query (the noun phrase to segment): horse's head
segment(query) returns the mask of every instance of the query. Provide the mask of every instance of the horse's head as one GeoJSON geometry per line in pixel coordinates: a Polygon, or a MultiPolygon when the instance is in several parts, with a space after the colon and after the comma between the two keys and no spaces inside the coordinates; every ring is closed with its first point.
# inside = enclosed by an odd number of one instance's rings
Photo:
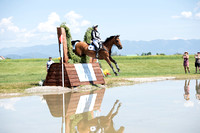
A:
{"type": "Polygon", "coordinates": [[[119,48],[117,49],[122,49],[122,45],[120,40],[119,37],[121,35],[116,35],[114,38],[114,44],[119,48]]]}

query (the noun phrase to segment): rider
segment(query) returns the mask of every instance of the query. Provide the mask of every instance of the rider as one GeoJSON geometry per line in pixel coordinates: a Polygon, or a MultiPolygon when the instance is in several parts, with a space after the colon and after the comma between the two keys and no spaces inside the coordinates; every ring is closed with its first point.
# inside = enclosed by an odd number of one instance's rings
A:
{"type": "Polygon", "coordinates": [[[93,28],[92,33],[91,31],[92,41],[96,48],[96,58],[98,58],[98,53],[101,47],[101,43],[100,40],[101,42],[100,33],[97,31],[98,25],[94,25],[93,28]]]}

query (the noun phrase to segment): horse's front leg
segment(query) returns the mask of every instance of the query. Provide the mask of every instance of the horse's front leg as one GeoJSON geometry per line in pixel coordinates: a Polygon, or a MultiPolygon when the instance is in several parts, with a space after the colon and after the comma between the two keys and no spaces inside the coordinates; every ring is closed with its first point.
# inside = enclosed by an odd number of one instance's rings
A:
{"type": "Polygon", "coordinates": [[[118,71],[119,72],[120,72],[120,68],[118,66],[116,61],[110,56],[109,57],[110,61],[114,63],[118,71]]]}
{"type": "Polygon", "coordinates": [[[113,110],[114,112],[115,107],[119,101],[120,100],[116,100],[112,108],[108,114],[107,117],[110,119],[112,116],[113,110]]]}
{"type": "Polygon", "coordinates": [[[116,73],[113,67],[109,58],[108,56],[106,59],[105,57],[105,59],[112,69],[116,76],[118,76],[117,71],[116,73]]]}
{"type": "Polygon", "coordinates": [[[120,102],[115,113],[113,113],[111,118],[113,119],[118,113],[120,106],[121,108],[121,104],[120,102]]]}

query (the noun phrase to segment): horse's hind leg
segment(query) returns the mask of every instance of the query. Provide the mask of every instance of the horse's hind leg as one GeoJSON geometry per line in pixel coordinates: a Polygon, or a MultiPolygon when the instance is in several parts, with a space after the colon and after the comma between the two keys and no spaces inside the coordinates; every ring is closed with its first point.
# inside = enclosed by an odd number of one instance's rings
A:
{"type": "Polygon", "coordinates": [[[118,113],[120,106],[121,108],[121,104],[120,102],[115,113],[113,114],[112,114],[111,118],[113,119],[118,113]]]}
{"type": "Polygon", "coordinates": [[[109,120],[112,116],[112,114],[114,110],[116,105],[119,101],[120,100],[116,100],[112,108],[108,114],[107,117],[109,117],[109,120]]]}
{"type": "Polygon", "coordinates": [[[116,73],[111,63],[109,58],[108,57],[106,58],[105,59],[112,69],[116,76],[118,76],[117,71],[116,73]]]}
{"type": "Polygon", "coordinates": [[[118,129],[117,133],[123,133],[125,128],[122,126],[121,126],[119,130],[118,129]]]}
{"type": "Polygon", "coordinates": [[[119,73],[120,71],[120,70],[118,66],[116,61],[110,56],[109,57],[110,61],[114,63],[118,71],[119,73]]]}

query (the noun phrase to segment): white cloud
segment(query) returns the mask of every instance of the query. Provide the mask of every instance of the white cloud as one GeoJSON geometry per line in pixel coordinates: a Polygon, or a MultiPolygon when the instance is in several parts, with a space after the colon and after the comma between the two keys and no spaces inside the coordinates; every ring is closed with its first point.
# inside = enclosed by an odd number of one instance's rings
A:
{"type": "Polygon", "coordinates": [[[200,8],[200,0],[198,3],[197,1],[196,7],[194,9],[195,12],[199,10],[200,8]]]}
{"type": "Polygon", "coordinates": [[[188,11],[184,11],[179,14],[181,15],[172,16],[172,18],[176,19],[183,18],[187,18],[185,19],[192,18],[192,12],[188,11]]]}
{"type": "Polygon", "coordinates": [[[170,40],[177,40],[181,39],[184,40],[188,40],[186,38],[180,37],[174,37],[170,40]]]}
{"type": "Polygon", "coordinates": [[[176,19],[181,18],[181,16],[172,16],[172,18],[176,19]]]}
{"type": "Polygon", "coordinates": [[[82,18],[82,16],[78,14],[73,11],[71,11],[65,15],[65,18],[68,18],[68,20],[73,20],[71,21],[82,18]]]}
{"type": "Polygon", "coordinates": [[[199,13],[195,13],[199,11],[200,7],[200,1],[198,2],[197,3],[192,13],[192,11],[183,11],[179,14],[181,15],[177,15],[171,17],[174,19],[184,18],[187,19],[200,19],[200,11],[199,13]]]}
{"type": "Polygon", "coordinates": [[[187,11],[183,11],[182,13],[181,11],[181,16],[185,18],[191,18],[192,16],[192,12],[188,11],[187,13],[187,11]]]}
{"type": "MultiPolygon", "coordinates": [[[[48,44],[53,43],[51,42],[57,43],[57,39],[56,28],[60,25],[61,19],[60,21],[60,16],[55,12],[51,12],[48,16],[45,21],[41,22],[41,20],[36,27],[32,29],[26,29],[19,27],[13,23],[13,17],[12,16],[7,18],[0,19],[0,43],[0,48],[7,47],[17,46],[18,47],[27,46],[27,45],[31,46],[39,44],[48,44]],[[1,45],[2,44],[7,44],[5,45],[1,45]]],[[[72,34],[74,33],[77,35],[81,35],[86,29],[85,27],[89,25],[90,23],[88,20],[84,19],[81,15],[74,12],[75,11],[70,11],[64,15],[64,18],[66,22],[66,24],[70,29],[72,34]]]]}
{"type": "Polygon", "coordinates": [[[84,20],[81,22],[81,26],[86,26],[90,24],[90,22],[86,20],[84,20]]]}
{"type": "Polygon", "coordinates": [[[26,38],[30,38],[36,36],[36,34],[30,31],[25,33],[24,34],[25,39],[26,38]]]}
{"type": "Polygon", "coordinates": [[[1,29],[1,33],[4,33],[6,31],[3,29],[1,29]]]}
{"type": "Polygon", "coordinates": [[[81,31],[81,27],[84,27],[89,25],[90,23],[90,22],[86,20],[82,20],[83,17],[79,14],[78,14],[73,11],[68,12],[65,16],[64,16],[67,20],[66,24],[70,29],[72,33],[79,33],[81,31]]]}
{"type": "Polygon", "coordinates": [[[17,111],[16,110],[14,106],[15,103],[21,99],[19,98],[12,98],[7,101],[0,101],[0,107],[2,107],[7,110],[17,111]]]}
{"type": "Polygon", "coordinates": [[[195,16],[196,19],[200,19],[200,12],[198,13],[196,13],[195,16]]]}
{"type": "Polygon", "coordinates": [[[42,41],[43,40],[56,39],[57,36],[54,34],[49,34],[51,35],[46,35],[42,37],[42,41]]]}
{"type": "Polygon", "coordinates": [[[37,26],[39,27],[37,27],[40,32],[56,32],[56,26],[57,28],[56,24],[55,26],[56,22],[60,22],[60,18],[58,14],[54,12],[53,12],[48,16],[48,20],[46,22],[42,22],[37,26]]]}
{"type": "MultiPolygon", "coordinates": [[[[25,29],[21,29],[23,30],[19,29],[19,27],[15,26],[13,22],[12,23],[12,18],[14,17],[10,16],[12,17],[6,18],[1,19],[0,24],[0,28],[2,28],[4,32],[6,30],[14,32],[24,32],[25,29]]],[[[2,30],[1,31],[2,33],[2,30]]]]}

